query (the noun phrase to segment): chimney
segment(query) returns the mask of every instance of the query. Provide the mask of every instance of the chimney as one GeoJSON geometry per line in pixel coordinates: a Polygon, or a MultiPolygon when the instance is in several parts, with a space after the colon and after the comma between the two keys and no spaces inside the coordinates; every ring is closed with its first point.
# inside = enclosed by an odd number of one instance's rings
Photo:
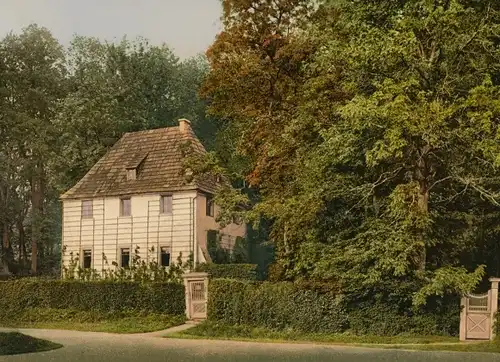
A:
{"type": "Polygon", "coordinates": [[[191,123],[189,120],[185,119],[179,119],[179,129],[182,134],[187,134],[191,128],[191,123]]]}

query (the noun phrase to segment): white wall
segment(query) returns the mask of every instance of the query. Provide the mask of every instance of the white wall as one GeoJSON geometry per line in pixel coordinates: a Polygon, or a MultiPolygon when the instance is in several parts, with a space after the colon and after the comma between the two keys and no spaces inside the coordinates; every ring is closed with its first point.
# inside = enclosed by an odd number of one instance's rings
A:
{"type": "Polygon", "coordinates": [[[173,194],[173,209],[171,215],[160,214],[160,194],[139,195],[131,197],[131,217],[120,217],[120,198],[116,197],[93,199],[93,218],[81,218],[81,200],[63,200],[63,244],[66,248],[63,258],[63,263],[68,266],[70,258],[70,252],[81,254],[82,248],[93,248],[92,267],[98,270],[112,268],[112,261],[118,261],[119,247],[130,247],[133,252],[138,245],[141,259],[147,261],[158,260],[159,246],[170,246],[172,262],[175,262],[181,252],[185,261],[192,251],[195,256],[195,261],[204,262],[202,254],[194,245],[196,241],[196,209],[197,203],[193,200],[197,196],[196,192],[181,192],[173,194]],[[104,250],[108,265],[103,264],[102,254],[104,250]],[[146,252],[154,246],[154,253],[146,252]]]}

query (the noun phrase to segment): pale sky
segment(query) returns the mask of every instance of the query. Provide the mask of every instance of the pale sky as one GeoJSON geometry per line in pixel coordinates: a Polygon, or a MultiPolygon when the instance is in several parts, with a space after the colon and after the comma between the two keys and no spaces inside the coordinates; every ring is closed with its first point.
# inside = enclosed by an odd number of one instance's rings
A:
{"type": "Polygon", "coordinates": [[[0,0],[0,37],[11,31],[18,32],[24,27],[32,23],[47,27],[52,33],[63,45],[67,46],[74,34],[92,36],[111,41],[120,40],[125,34],[129,40],[141,36],[148,39],[154,44],[160,44],[164,42],[174,49],[177,56],[184,58],[203,52],[213,41],[217,33],[221,30],[220,21],[221,9],[220,0],[0,0]]]}

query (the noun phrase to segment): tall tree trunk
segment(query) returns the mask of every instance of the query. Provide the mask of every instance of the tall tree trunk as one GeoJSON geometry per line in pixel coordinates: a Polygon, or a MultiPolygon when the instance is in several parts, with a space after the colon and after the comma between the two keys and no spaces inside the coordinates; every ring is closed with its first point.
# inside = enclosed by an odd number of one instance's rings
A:
{"type": "Polygon", "coordinates": [[[17,226],[19,238],[19,263],[24,266],[26,264],[27,258],[27,253],[26,248],[25,237],[24,226],[22,220],[18,220],[17,222],[17,226]]]}
{"type": "Polygon", "coordinates": [[[8,265],[10,253],[9,233],[9,229],[6,221],[4,221],[2,228],[2,251],[3,249],[2,262],[3,272],[5,273],[9,273],[9,267],[8,265]]]}
{"type": "MultiPolygon", "coordinates": [[[[421,217],[426,218],[428,217],[429,207],[429,191],[428,186],[426,181],[420,182],[420,188],[418,198],[418,206],[421,217]]],[[[426,251],[427,253],[425,242],[425,230],[421,230],[420,234],[420,238],[422,243],[419,261],[419,265],[418,266],[419,270],[425,270],[426,266],[426,251]]]]}
{"type": "Polygon", "coordinates": [[[10,247],[8,227],[7,222],[4,222],[2,236],[2,243],[4,250],[8,249],[10,247]]]}
{"type": "MultiPolygon", "coordinates": [[[[42,197],[41,180],[37,171],[32,178],[31,186],[32,216],[32,225],[31,260],[31,270],[32,274],[36,274],[37,268],[38,244],[40,240],[40,225],[42,201],[42,197]]],[[[38,172],[38,166],[37,169],[38,172]]]]}
{"type": "MultiPolygon", "coordinates": [[[[429,216],[429,198],[430,194],[429,185],[429,166],[427,158],[428,154],[431,150],[430,146],[426,145],[420,150],[417,165],[417,178],[419,183],[418,202],[419,217],[426,225],[426,220],[429,216]]],[[[422,243],[417,265],[419,270],[423,271],[426,267],[427,252],[426,247],[426,233],[425,226],[422,226],[418,232],[420,241],[422,243]]]]}

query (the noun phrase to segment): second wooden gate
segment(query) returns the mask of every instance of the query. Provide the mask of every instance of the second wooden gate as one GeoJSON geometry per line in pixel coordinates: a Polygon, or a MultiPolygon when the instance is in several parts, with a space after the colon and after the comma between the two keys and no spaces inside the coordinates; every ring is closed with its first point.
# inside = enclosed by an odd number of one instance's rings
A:
{"type": "Polygon", "coordinates": [[[469,295],[465,298],[466,302],[464,306],[466,313],[466,340],[476,339],[481,340],[487,340],[491,338],[490,333],[492,324],[491,315],[491,292],[480,295],[469,295]]]}
{"type": "Polygon", "coordinates": [[[500,278],[490,278],[491,286],[490,290],[486,293],[482,294],[470,294],[463,297],[461,301],[460,332],[460,341],[471,340],[490,340],[494,338],[495,334],[493,326],[494,319],[498,308],[498,289],[500,278]]]}
{"type": "Polygon", "coordinates": [[[208,275],[205,273],[190,273],[185,275],[184,274],[184,279],[186,298],[186,315],[189,320],[203,320],[207,318],[208,283],[208,275]]]}

